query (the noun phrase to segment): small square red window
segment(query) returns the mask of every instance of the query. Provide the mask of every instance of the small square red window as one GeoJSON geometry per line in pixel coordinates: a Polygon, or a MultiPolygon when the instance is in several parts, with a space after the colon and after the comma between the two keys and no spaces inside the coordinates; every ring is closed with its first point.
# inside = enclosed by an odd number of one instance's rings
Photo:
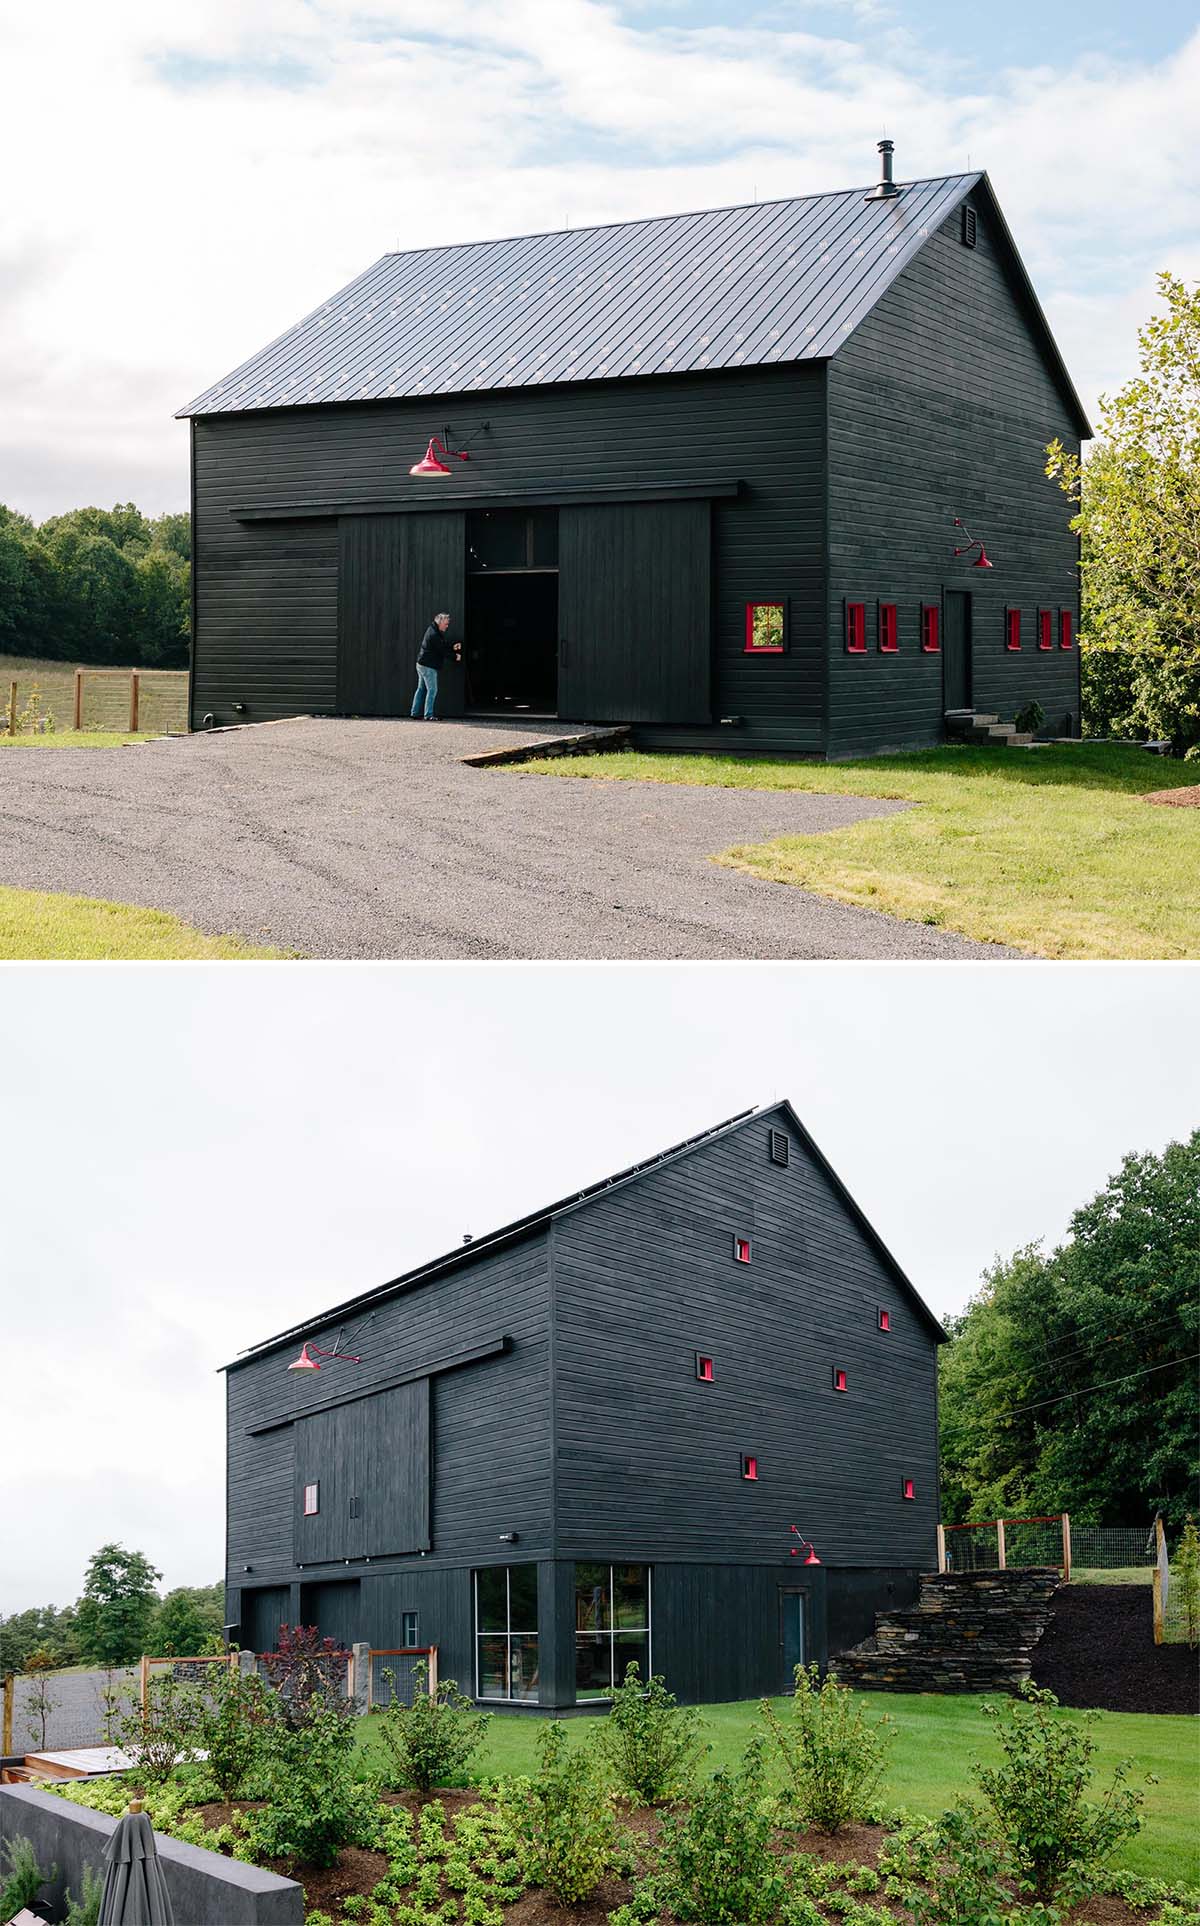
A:
{"type": "Polygon", "coordinates": [[[711,1357],[697,1353],[695,1357],[696,1377],[703,1382],[714,1382],[714,1363],[711,1357]]]}
{"type": "Polygon", "coordinates": [[[833,1367],[833,1387],[836,1392],[845,1392],[847,1388],[847,1374],[845,1368],[833,1367]]]}
{"type": "Polygon", "coordinates": [[[741,1461],[741,1475],[744,1481],[756,1481],[758,1477],[758,1460],[756,1455],[743,1454],[741,1461]]]}
{"type": "Polygon", "coordinates": [[[915,1484],[913,1479],[909,1477],[905,1477],[902,1481],[902,1496],[904,1500],[915,1500],[915,1484]]]}
{"type": "Polygon", "coordinates": [[[923,653],[940,653],[940,608],[935,604],[926,604],[921,607],[921,646],[923,653]]]}
{"type": "Polygon", "coordinates": [[[880,1307],[877,1314],[878,1320],[878,1327],[881,1332],[888,1332],[890,1329],[890,1311],[880,1307]]]}
{"type": "Polygon", "coordinates": [[[878,647],[881,653],[898,653],[897,607],[893,604],[880,602],[878,606],[878,647]]]}
{"type": "Polygon", "coordinates": [[[1073,615],[1071,610],[1062,609],[1059,616],[1059,645],[1061,649],[1071,649],[1073,640],[1073,615]]]}
{"type": "Polygon", "coordinates": [[[319,1482],[305,1484],[304,1492],[303,1516],[309,1516],[317,1515],[319,1507],[319,1482]]]}
{"type": "Polygon", "coordinates": [[[1021,650],[1021,610],[1017,608],[1010,608],[1005,610],[1005,631],[1006,649],[1012,653],[1021,650]]]}
{"type": "Polygon", "coordinates": [[[865,604],[861,602],[846,602],[846,650],[850,653],[861,654],[866,652],[865,617],[865,604]]]}
{"type": "Polygon", "coordinates": [[[1053,618],[1052,611],[1048,609],[1040,609],[1038,613],[1038,647],[1040,651],[1050,651],[1053,646],[1053,618]]]}
{"type": "Polygon", "coordinates": [[[735,1235],[733,1239],[733,1253],[735,1260],[746,1265],[751,1262],[751,1241],[747,1238],[735,1235]]]}

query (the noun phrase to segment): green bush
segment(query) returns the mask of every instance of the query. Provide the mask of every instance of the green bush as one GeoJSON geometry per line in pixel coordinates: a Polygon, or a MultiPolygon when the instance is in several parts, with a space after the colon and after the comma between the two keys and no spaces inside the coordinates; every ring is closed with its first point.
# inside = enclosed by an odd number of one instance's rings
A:
{"type": "Polygon", "coordinates": [[[170,1778],[177,1764],[194,1759],[203,1700],[196,1688],[167,1674],[150,1677],[146,1685],[144,1705],[139,1699],[114,1719],[119,1744],[137,1759],[140,1776],[149,1784],[162,1783],[170,1778]]]}
{"type": "Polygon", "coordinates": [[[66,1893],[67,1908],[64,1918],[64,1926],[98,1926],[100,1908],[103,1896],[104,1882],[90,1865],[84,1865],[82,1872],[81,1896],[77,1899],[72,1891],[66,1893]]]}
{"type": "Polygon", "coordinates": [[[380,1834],[381,1820],[376,1787],[354,1780],[351,1759],[355,1734],[335,1707],[324,1708],[316,1696],[308,1701],[306,1724],[296,1727],[274,1726],[265,1755],[266,1808],[247,1817],[247,1834],[253,1847],[264,1855],[319,1868],[331,1865],[344,1845],[374,1846],[380,1834]]]}
{"type": "Polygon", "coordinates": [[[206,1754],[206,1771],[221,1799],[229,1802],[245,1795],[246,1789],[262,1762],[272,1724],[273,1699],[258,1676],[231,1668],[213,1668],[217,1675],[210,1683],[198,1714],[196,1733],[197,1746],[206,1754]]]}
{"type": "Polygon", "coordinates": [[[1092,1777],[1091,1761],[1097,1748],[1090,1729],[1099,1714],[1083,1713],[1081,1723],[1057,1717],[1058,1701],[1053,1693],[1026,1682],[1003,1710],[986,1704],[983,1713],[994,1721],[1003,1761],[994,1769],[977,1764],[974,1773],[1013,1858],[1021,1883],[1039,1901],[1048,1903],[1060,1895],[1074,1899],[1088,1890],[1106,1855],[1139,1830],[1142,1795],[1125,1785],[1130,1762],[1120,1761],[1099,1804],[1086,1798],[1092,1777]]]}
{"type": "Polygon", "coordinates": [[[863,1702],[830,1674],[821,1685],[817,1665],[795,1667],[795,1689],[787,1719],[780,1718],[766,1699],[761,1708],[780,1755],[787,1780],[787,1796],[801,1818],[824,1833],[835,1834],[846,1824],[868,1818],[886,1768],[891,1722],[886,1714],[873,1726],[868,1720],[863,1702]]]}
{"type": "Polygon", "coordinates": [[[1174,1579],[1187,1643],[1194,1648],[1200,1640],[1200,1547],[1195,1520],[1188,1513],[1176,1555],[1174,1579]]]}
{"type": "Polygon", "coordinates": [[[749,1742],[737,1773],[722,1771],[701,1787],[687,1812],[665,1816],[661,1838],[658,1888],[664,1907],[682,1921],[724,1922],[754,1922],[774,1919],[786,1897],[787,1886],[776,1855],[770,1850],[775,1824],[765,1785],[764,1740],[758,1735],[749,1742]]]}
{"type": "Polygon", "coordinates": [[[9,1920],[18,1912],[32,1905],[41,1887],[56,1878],[57,1867],[52,1867],[47,1874],[40,1868],[32,1842],[25,1836],[19,1835],[0,1845],[0,1919],[9,1920]]]}
{"type": "MultiPolygon", "coordinates": [[[[440,1682],[433,1697],[428,1692],[426,1664],[421,1660],[414,1669],[414,1703],[408,1706],[393,1698],[378,1715],[375,1725],[383,1744],[382,1782],[391,1789],[412,1787],[422,1792],[463,1782],[467,1765],[484,1741],[491,1715],[478,1712],[453,1679],[440,1682]]],[[[384,1677],[391,1686],[394,1676],[385,1670],[384,1677]]]]}
{"type": "Polygon", "coordinates": [[[624,1681],[613,1692],[609,1714],[597,1732],[597,1745],[614,1776],[618,1789],[641,1805],[651,1805],[682,1797],[693,1786],[698,1765],[707,1748],[698,1735],[699,1711],[680,1709],[661,1676],[651,1676],[643,1686],[637,1661],[628,1664],[624,1681]]]}
{"type": "Polygon", "coordinates": [[[543,1727],[536,1738],[541,1766],[536,1777],[507,1782],[501,1790],[501,1809],[517,1841],[527,1882],[547,1889],[561,1905],[575,1905],[591,1896],[617,1865],[620,1837],[611,1795],[601,1777],[593,1747],[569,1748],[565,1724],[555,1721],[543,1727]]]}
{"type": "Polygon", "coordinates": [[[926,1841],[933,1857],[923,1868],[924,1880],[920,1885],[903,1881],[903,1898],[917,1926],[1003,1926],[1015,1917],[1054,1920],[1058,1916],[1040,1907],[1032,1915],[1014,1904],[1012,1889],[1013,1865],[1006,1848],[984,1837],[978,1810],[967,1801],[944,1813],[940,1822],[929,1830],[926,1841]]]}
{"type": "Polygon", "coordinates": [[[1016,729],[1023,733],[1036,733],[1045,720],[1045,710],[1036,699],[1032,699],[1015,712],[1014,721],[1016,729]]]}

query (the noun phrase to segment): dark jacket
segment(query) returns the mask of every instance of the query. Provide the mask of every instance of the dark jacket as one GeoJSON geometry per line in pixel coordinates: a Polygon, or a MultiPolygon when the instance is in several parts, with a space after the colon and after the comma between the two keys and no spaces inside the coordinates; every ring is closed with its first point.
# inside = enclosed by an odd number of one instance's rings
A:
{"type": "Polygon", "coordinates": [[[436,624],[431,623],[425,632],[420,645],[417,658],[418,664],[439,669],[443,666],[452,647],[436,624]]]}

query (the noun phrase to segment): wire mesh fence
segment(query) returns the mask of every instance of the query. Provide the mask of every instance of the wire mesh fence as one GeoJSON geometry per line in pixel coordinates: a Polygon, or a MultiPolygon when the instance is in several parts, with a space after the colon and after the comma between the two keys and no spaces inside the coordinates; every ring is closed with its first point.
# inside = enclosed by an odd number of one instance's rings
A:
{"type": "Polygon", "coordinates": [[[1070,1569],[1072,1554],[1072,1534],[1068,1515],[1014,1518],[939,1527],[939,1564],[943,1571],[960,1572],[1035,1567],[1070,1569]]]}
{"type": "Polygon", "coordinates": [[[393,1701],[412,1706],[419,1691],[436,1693],[437,1683],[436,1661],[437,1647],[424,1648],[372,1649],[368,1655],[369,1666],[368,1709],[373,1711],[393,1701]]]}
{"type": "Polygon", "coordinates": [[[1084,1579],[1091,1572],[1102,1573],[1125,1572],[1141,1574],[1148,1583],[1155,1556],[1154,1527],[1153,1523],[1147,1526],[1094,1527],[1074,1525],[1072,1532],[1074,1574],[1077,1580],[1084,1579]]]}
{"type": "Polygon", "coordinates": [[[187,730],[187,670],[98,669],[48,663],[34,671],[24,667],[0,675],[0,697],[3,707],[0,731],[13,735],[56,735],[76,728],[90,732],[159,734],[187,730]]]}
{"type": "Polygon", "coordinates": [[[110,1670],[35,1671],[16,1675],[4,1681],[0,1748],[5,1756],[18,1756],[50,1750],[63,1750],[117,1743],[119,1722],[134,1711],[139,1697],[139,1676],[135,1667],[110,1670]]]}

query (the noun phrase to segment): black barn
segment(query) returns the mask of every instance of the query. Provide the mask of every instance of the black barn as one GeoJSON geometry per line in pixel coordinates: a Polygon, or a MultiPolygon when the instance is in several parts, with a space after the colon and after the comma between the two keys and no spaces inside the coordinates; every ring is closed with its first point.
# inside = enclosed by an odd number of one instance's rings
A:
{"type": "Polygon", "coordinates": [[[417,640],[434,610],[449,609],[466,653],[442,692],[441,711],[633,723],[640,743],[840,756],[942,741],[948,708],[1012,714],[1036,699],[1049,734],[1078,732],[1077,551],[1062,494],[1044,474],[1044,447],[1055,435],[1073,450],[1090,429],[985,173],[555,233],[386,255],[340,293],[180,412],[191,419],[194,566],[193,727],[294,715],[407,715],[417,640]],[[412,475],[434,436],[452,450],[412,475]],[[990,570],[969,550],[956,518],[987,548],[990,570]]]}
{"type": "Polygon", "coordinates": [[[744,1114],[255,1347],[228,1368],[227,1622],[242,1645],[268,1649],[281,1621],[317,1623],[326,1634],[382,1649],[437,1643],[440,1671],[483,1700],[561,1708],[605,1697],[632,1657],[687,1701],[740,1699],[784,1689],[798,1660],[822,1660],[870,1632],[876,1607],[910,1602],[920,1571],[934,1569],[937,1513],[936,1321],[786,1103],[744,1114]],[[362,1361],[291,1370],[301,1344],[330,1352],[347,1326],[358,1334],[342,1347],[362,1361]]]}

